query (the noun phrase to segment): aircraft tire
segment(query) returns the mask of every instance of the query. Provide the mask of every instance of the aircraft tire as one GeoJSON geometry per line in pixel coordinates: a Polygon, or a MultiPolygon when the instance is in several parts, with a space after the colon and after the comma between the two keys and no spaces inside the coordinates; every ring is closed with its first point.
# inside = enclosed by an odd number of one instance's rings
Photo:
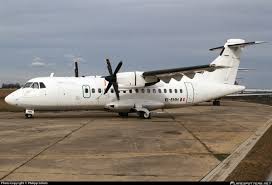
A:
{"type": "Polygon", "coordinates": [[[33,115],[31,114],[25,114],[25,118],[28,119],[33,118],[33,115]]]}
{"type": "Polygon", "coordinates": [[[139,114],[140,117],[146,119],[150,119],[151,117],[151,116],[150,112],[148,112],[140,111],[139,114]]]}

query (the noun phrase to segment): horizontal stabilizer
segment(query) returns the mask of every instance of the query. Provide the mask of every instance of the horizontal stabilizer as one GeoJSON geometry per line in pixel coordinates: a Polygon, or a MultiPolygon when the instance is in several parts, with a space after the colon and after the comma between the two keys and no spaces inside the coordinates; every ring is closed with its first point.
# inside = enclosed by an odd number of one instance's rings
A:
{"type": "Polygon", "coordinates": [[[255,70],[257,69],[245,68],[238,68],[238,71],[244,72],[253,71],[251,70],[255,70]]]}
{"type": "Polygon", "coordinates": [[[256,41],[252,42],[247,42],[243,43],[233,44],[228,45],[228,47],[243,47],[252,45],[266,43],[265,41],[256,41]]]}
{"type": "Polygon", "coordinates": [[[229,43],[227,42],[225,45],[225,46],[221,46],[209,49],[211,51],[222,49],[226,46],[227,46],[231,48],[239,47],[243,47],[257,44],[268,43],[264,41],[254,41],[252,42],[248,42],[234,43],[235,44],[229,43]]]}

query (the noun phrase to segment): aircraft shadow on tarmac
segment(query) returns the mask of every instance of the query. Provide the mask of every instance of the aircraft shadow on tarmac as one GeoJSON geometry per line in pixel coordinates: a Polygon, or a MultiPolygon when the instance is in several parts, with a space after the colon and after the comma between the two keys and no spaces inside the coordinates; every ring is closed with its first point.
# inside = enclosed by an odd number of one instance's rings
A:
{"type": "MultiPolygon", "coordinates": [[[[86,112],[81,113],[71,112],[73,113],[63,112],[36,112],[36,113],[32,119],[28,119],[31,121],[33,119],[63,119],[67,118],[72,119],[86,118],[95,119],[118,119],[122,120],[127,119],[131,119],[144,120],[137,115],[137,113],[130,113],[128,117],[120,117],[117,113],[99,112],[86,111],[86,112]]],[[[182,113],[172,112],[174,113],[168,112],[151,112],[152,116],[151,121],[154,119],[159,118],[166,118],[171,119],[176,116],[196,116],[203,113],[196,112],[198,113],[182,113]]],[[[12,117],[7,119],[25,119],[24,115],[19,114],[12,117]]]]}

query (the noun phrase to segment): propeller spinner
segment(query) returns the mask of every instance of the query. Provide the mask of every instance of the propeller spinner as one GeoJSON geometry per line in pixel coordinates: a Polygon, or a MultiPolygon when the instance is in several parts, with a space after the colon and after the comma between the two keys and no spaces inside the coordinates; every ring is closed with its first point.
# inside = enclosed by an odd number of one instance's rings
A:
{"type": "Polygon", "coordinates": [[[117,99],[120,100],[119,91],[118,89],[117,76],[116,76],[122,65],[122,61],[120,61],[115,70],[113,74],[111,64],[109,60],[110,59],[106,59],[107,67],[110,75],[105,77],[105,81],[106,80],[109,82],[105,90],[104,94],[106,94],[109,90],[111,87],[112,85],[116,94],[117,99]]]}

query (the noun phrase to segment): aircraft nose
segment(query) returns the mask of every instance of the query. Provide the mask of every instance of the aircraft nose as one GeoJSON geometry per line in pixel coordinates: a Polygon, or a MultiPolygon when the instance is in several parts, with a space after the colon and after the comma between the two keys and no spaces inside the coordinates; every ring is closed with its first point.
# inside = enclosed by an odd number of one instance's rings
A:
{"type": "Polygon", "coordinates": [[[13,96],[11,95],[9,95],[5,97],[5,101],[7,104],[14,105],[15,104],[15,100],[13,96]]]}

